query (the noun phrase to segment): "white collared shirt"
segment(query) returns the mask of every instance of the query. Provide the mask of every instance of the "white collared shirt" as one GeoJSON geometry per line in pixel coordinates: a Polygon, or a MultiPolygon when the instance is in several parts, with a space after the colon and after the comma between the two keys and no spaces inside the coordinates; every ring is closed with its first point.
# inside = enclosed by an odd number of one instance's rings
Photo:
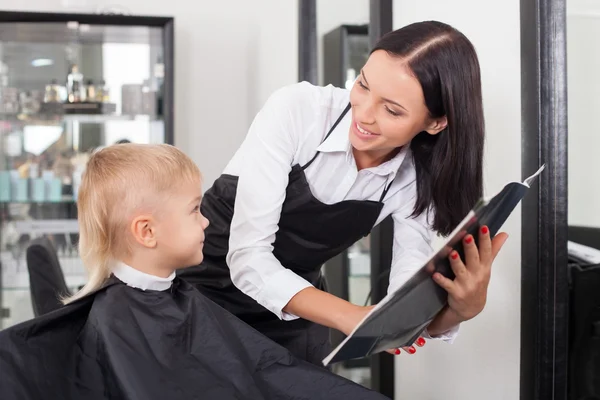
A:
{"type": "MultiPolygon", "coordinates": [[[[232,219],[227,260],[234,285],[282,319],[289,320],[298,318],[282,310],[294,295],[312,284],[283,267],[273,254],[273,246],[291,169],[294,164],[303,165],[310,161],[318,150],[322,154],[304,171],[313,195],[322,202],[330,204],[346,200],[379,200],[383,189],[393,181],[384,201],[384,206],[376,225],[391,214],[394,222],[393,262],[391,270],[389,291],[395,290],[410,278],[423,264],[432,252],[431,241],[435,234],[430,228],[425,214],[410,219],[416,200],[416,174],[408,145],[392,159],[379,166],[358,171],[349,142],[349,130],[351,122],[351,112],[347,113],[327,139],[322,140],[349,102],[349,91],[331,86],[319,87],[304,82],[285,87],[275,92],[256,116],[243,143],[223,172],[239,177],[234,215],[232,219]]],[[[451,340],[456,333],[454,329],[439,338],[451,340]]]]}
{"type": "Polygon", "coordinates": [[[162,291],[167,290],[171,287],[172,282],[176,275],[174,271],[169,277],[164,278],[148,274],[138,270],[122,262],[117,262],[112,271],[116,278],[131,287],[143,290],[162,291]]]}

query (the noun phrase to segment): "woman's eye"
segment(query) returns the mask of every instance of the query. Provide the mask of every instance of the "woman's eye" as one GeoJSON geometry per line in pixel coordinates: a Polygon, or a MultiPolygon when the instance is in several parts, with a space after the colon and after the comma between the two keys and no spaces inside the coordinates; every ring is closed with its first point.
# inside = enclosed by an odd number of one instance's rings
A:
{"type": "Polygon", "coordinates": [[[392,110],[386,106],[385,109],[386,107],[387,112],[393,116],[398,116],[401,114],[399,113],[398,113],[392,110]]]}

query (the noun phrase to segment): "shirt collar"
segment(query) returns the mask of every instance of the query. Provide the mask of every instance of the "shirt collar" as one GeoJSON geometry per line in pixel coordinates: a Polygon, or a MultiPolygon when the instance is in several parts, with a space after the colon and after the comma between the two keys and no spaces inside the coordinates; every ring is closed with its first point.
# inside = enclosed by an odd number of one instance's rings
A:
{"type": "Polygon", "coordinates": [[[384,176],[390,175],[393,180],[402,165],[405,161],[411,160],[412,156],[409,143],[401,148],[397,155],[396,155],[391,159],[376,167],[368,168],[366,169],[377,175],[384,176]]]}
{"type": "Polygon", "coordinates": [[[352,112],[350,109],[329,136],[317,147],[317,151],[322,152],[347,152],[350,150],[349,133],[350,126],[352,118],[352,112]]]}
{"type": "Polygon", "coordinates": [[[172,282],[176,275],[174,271],[168,278],[163,278],[145,273],[129,266],[119,261],[114,267],[112,272],[117,278],[129,286],[143,290],[163,291],[168,289],[172,286],[172,282]]]}
{"type": "MultiPolygon", "coordinates": [[[[352,116],[351,109],[326,139],[317,147],[317,151],[325,153],[336,152],[346,152],[348,163],[355,163],[351,148],[349,137],[349,133],[352,116]]],[[[374,174],[382,176],[389,176],[393,179],[404,161],[411,158],[410,144],[406,144],[394,158],[376,167],[366,169],[374,174]]]]}

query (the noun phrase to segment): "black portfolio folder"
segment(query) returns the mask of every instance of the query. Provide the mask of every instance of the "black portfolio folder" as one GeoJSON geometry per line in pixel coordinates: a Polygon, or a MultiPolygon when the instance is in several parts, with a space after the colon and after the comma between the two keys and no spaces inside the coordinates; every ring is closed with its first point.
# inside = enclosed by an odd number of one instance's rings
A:
{"type": "Polygon", "coordinates": [[[472,234],[477,244],[479,228],[488,225],[491,237],[495,235],[525,195],[544,168],[543,165],[538,171],[523,182],[512,182],[507,184],[500,193],[489,199],[481,199],[451,234],[438,250],[431,257],[406,283],[394,292],[387,295],[358,325],[352,333],[330,354],[323,361],[324,365],[346,360],[364,357],[390,349],[412,345],[433,319],[447,305],[447,292],[432,279],[433,272],[438,272],[451,279],[455,278],[447,258],[451,251],[456,250],[464,261],[462,239],[468,234],[472,234]]]}

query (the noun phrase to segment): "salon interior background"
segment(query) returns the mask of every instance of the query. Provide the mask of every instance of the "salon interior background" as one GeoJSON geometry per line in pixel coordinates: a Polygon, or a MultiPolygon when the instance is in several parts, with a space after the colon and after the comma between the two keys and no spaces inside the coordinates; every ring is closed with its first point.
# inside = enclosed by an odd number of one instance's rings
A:
{"type": "MultiPolygon", "coordinates": [[[[139,15],[165,15],[175,17],[176,60],[175,143],[192,157],[203,170],[206,188],[211,185],[242,140],[253,117],[273,90],[298,80],[298,6],[296,1],[266,0],[243,1],[125,0],[22,0],[18,2],[0,0],[0,9],[11,10],[62,12],[91,12],[113,8],[139,15]]],[[[515,212],[505,226],[511,237],[495,264],[487,309],[478,318],[464,325],[455,344],[429,343],[414,356],[404,355],[396,359],[396,398],[415,399],[519,399],[520,333],[520,212],[515,212]]],[[[482,69],[485,108],[488,133],[485,176],[487,193],[493,193],[508,181],[521,178],[520,51],[519,0],[492,1],[468,0],[394,0],[394,29],[418,20],[437,19],[453,25],[467,35],[477,48],[482,69]]],[[[342,24],[367,23],[369,19],[369,0],[317,0],[317,31],[320,47],[323,34],[342,24]]],[[[569,15],[595,14],[600,17],[600,1],[567,0],[569,15]]],[[[593,156],[581,145],[582,162],[593,156]]],[[[570,218],[584,216],[584,211],[571,210],[570,218]]]]}

